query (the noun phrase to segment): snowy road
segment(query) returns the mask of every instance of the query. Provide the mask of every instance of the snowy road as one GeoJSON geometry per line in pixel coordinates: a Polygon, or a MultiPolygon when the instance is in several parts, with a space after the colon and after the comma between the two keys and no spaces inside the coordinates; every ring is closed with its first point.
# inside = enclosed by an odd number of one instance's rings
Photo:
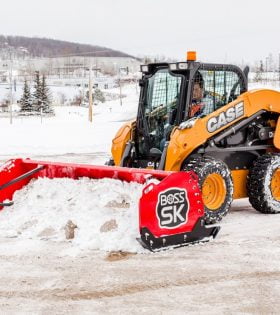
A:
{"type": "Polygon", "coordinates": [[[1,312],[7,314],[21,313],[44,314],[118,313],[125,314],[137,313],[176,314],[196,314],[200,313],[211,314],[278,314],[280,305],[280,215],[262,215],[254,211],[246,201],[235,203],[230,213],[223,221],[221,231],[217,239],[209,243],[153,254],[129,254],[122,256],[96,251],[81,253],[77,256],[68,256],[64,254],[71,246],[70,242],[57,242],[33,240],[28,241],[15,238],[0,238],[0,278],[0,298],[1,312]]]}

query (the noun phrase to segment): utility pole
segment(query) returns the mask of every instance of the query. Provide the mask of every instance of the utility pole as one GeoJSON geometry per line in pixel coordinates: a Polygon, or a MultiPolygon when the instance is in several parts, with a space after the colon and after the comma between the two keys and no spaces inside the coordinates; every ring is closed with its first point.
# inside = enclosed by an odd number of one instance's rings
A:
{"type": "Polygon", "coordinates": [[[96,67],[92,68],[92,66],[90,63],[89,76],[89,121],[92,122],[93,120],[93,88],[93,83],[92,70],[96,71],[96,78],[97,76],[97,71],[99,71],[102,69],[96,67]]]}
{"type": "Polygon", "coordinates": [[[137,78],[135,78],[136,88],[136,94],[138,94],[138,85],[139,83],[137,78]]]}
{"type": "Polygon", "coordinates": [[[93,114],[92,101],[92,67],[90,63],[89,76],[89,120],[91,123],[93,119],[92,118],[93,114]]]}
{"type": "Polygon", "coordinates": [[[13,86],[12,73],[13,69],[12,62],[12,53],[10,50],[10,70],[9,74],[10,86],[10,124],[14,123],[13,122],[12,106],[13,102],[13,86]]]}
{"type": "Polygon", "coordinates": [[[128,67],[119,67],[119,90],[120,96],[119,94],[120,102],[120,106],[122,106],[122,92],[121,77],[121,70],[126,70],[126,71],[128,75],[128,67]]]}
{"type": "Polygon", "coordinates": [[[266,74],[266,84],[268,81],[268,57],[265,58],[266,66],[266,70],[265,68],[266,74]]]}
{"type": "Polygon", "coordinates": [[[280,52],[279,55],[278,54],[279,58],[278,64],[279,62],[278,66],[278,70],[279,78],[278,76],[279,82],[279,87],[280,85],[280,52]]]}
{"type": "Polygon", "coordinates": [[[119,93],[120,102],[120,106],[122,106],[122,93],[121,78],[121,68],[119,68],[119,91],[120,95],[119,93]]]}

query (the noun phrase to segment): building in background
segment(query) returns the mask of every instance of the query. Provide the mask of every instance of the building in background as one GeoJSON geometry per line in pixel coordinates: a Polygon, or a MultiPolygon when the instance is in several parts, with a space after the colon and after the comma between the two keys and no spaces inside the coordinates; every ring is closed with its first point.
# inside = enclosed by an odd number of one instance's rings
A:
{"type": "Polygon", "coordinates": [[[141,62],[138,59],[129,57],[94,57],[73,56],[69,57],[36,58],[17,59],[11,60],[7,59],[0,62],[0,74],[12,68],[17,70],[20,76],[24,77],[33,76],[35,71],[39,71],[47,76],[48,79],[57,78],[79,78],[88,77],[90,68],[92,69],[92,73],[96,76],[97,72],[107,75],[114,76],[118,75],[120,69],[126,68],[128,73],[135,73],[139,71],[141,62]]]}

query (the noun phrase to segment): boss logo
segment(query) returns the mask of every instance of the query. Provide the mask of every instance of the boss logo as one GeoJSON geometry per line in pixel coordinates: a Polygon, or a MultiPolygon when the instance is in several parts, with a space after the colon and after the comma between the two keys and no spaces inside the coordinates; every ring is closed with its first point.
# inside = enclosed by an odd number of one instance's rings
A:
{"type": "Polygon", "coordinates": [[[157,210],[156,208],[157,213],[157,217],[159,222],[159,226],[162,228],[174,228],[179,226],[187,222],[188,218],[189,206],[189,202],[187,197],[187,193],[185,189],[173,188],[167,190],[160,193],[158,197],[157,210]]]}
{"type": "Polygon", "coordinates": [[[207,123],[207,129],[209,133],[215,132],[217,130],[231,122],[240,117],[244,115],[244,104],[245,103],[241,102],[234,106],[229,108],[224,112],[221,112],[218,116],[210,118],[207,123]]]}

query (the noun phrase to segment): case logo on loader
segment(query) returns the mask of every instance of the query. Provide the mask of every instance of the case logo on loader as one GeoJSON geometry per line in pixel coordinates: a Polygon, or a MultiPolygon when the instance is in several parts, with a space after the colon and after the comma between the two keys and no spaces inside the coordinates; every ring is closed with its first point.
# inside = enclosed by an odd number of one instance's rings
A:
{"type": "Polygon", "coordinates": [[[170,188],[158,194],[158,200],[156,208],[157,216],[159,223],[160,228],[175,228],[181,225],[186,223],[188,219],[189,205],[189,201],[187,197],[187,193],[185,189],[175,188],[170,188]]]}
{"type": "Polygon", "coordinates": [[[212,117],[207,121],[207,129],[209,133],[211,133],[230,123],[236,119],[244,115],[244,104],[245,103],[241,102],[234,106],[229,108],[225,111],[220,113],[218,116],[212,117]]]}

